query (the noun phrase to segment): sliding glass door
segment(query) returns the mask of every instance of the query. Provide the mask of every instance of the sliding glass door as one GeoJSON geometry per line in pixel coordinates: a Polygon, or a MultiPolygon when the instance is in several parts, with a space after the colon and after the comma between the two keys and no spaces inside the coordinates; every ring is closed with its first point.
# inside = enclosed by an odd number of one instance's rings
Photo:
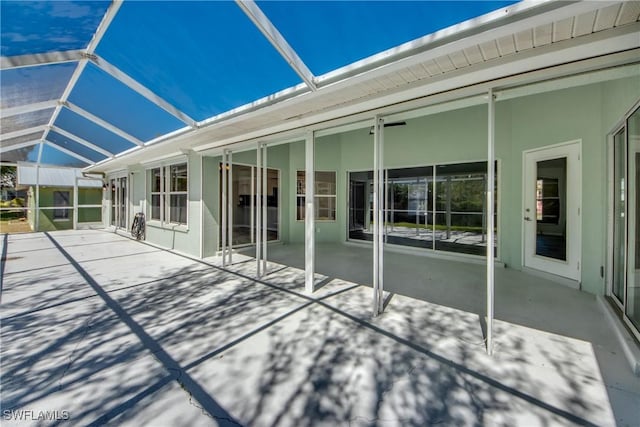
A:
{"type": "Polygon", "coordinates": [[[625,312],[629,319],[636,329],[640,329],[640,204],[640,196],[638,192],[640,188],[640,107],[628,118],[626,127],[627,139],[627,156],[628,160],[627,173],[628,195],[627,210],[628,214],[627,233],[627,270],[625,300],[625,312]]]}
{"type": "Polygon", "coordinates": [[[612,144],[612,185],[611,189],[613,204],[611,211],[612,219],[611,223],[612,245],[610,268],[610,294],[622,309],[624,313],[624,319],[640,340],[640,193],[640,125],[640,108],[636,108],[626,119],[619,129],[614,133],[612,144]]]}
{"type": "MultiPolygon", "coordinates": [[[[249,165],[233,164],[232,183],[232,192],[229,196],[233,202],[232,216],[233,238],[232,246],[241,246],[254,244],[256,240],[255,236],[256,230],[256,203],[261,203],[257,199],[256,193],[257,179],[257,171],[256,167],[249,165]]],[[[279,171],[275,169],[267,169],[267,192],[266,196],[267,214],[267,241],[277,241],[279,237],[279,171]]],[[[222,201],[222,179],[220,178],[220,187],[219,200],[222,201]]],[[[222,233],[221,224],[219,233],[222,233]]]]}
{"type": "Polygon", "coordinates": [[[129,210],[128,195],[127,176],[115,178],[110,179],[111,205],[111,209],[110,222],[112,226],[123,229],[127,229],[128,223],[128,216],[129,210]]]}
{"type": "MultiPolygon", "coordinates": [[[[466,163],[391,169],[385,170],[386,207],[384,211],[384,238],[386,243],[443,251],[480,255],[486,255],[486,190],[487,184],[486,171],[486,162],[472,162],[466,163]]],[[[349,239],[373,241],[373,171],[349,172],[349,239]]]]}

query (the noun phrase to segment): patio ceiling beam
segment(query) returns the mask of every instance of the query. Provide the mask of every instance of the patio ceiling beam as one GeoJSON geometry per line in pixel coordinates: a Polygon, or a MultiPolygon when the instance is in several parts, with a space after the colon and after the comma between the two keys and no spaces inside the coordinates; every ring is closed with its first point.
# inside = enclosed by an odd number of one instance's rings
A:
{"type": "Polygon", "coordinates": [[[263,34],[312,91],[316,91],[315,77],[297,53],[289,44],[270,20],[253,0],[236,0],[236,3],[263,34]]]}
{"type": "Polygon", "coordinates": [[[122,4],[122,0],[113,0],[109,6],[105,14],[96,31],[83,54],[84,59],[79,61],[59,101],[59,104],[54,111],[46,129],[43,134],[42,139],[46,140],[49,130],[55,123],[59,115],[63,105],[68,99],[70,95],[86,66],[88,59],[92,57],[98,44],[106,32],[122,4]]]}
{"type": "Polygon", "coordinates": [[[144,142],[115,126],[96,116],[76,105],[68,101],[62,105],[71,111],[102,127],[107,130],[115,134],[137,146],[143,146],[144,142]]]}
{"type": "Polygon", "coordinates": [[[96,66],[145,98],[192,128],[197,128],[197,122],[186,114],[125,73],[99,56],[95,55],[93,56],[92,61],[96,66]]]}
{"type": "Polygon", "coordinates": [[[69,50],[67,51],[62,51],[42,53],[11,56],[4,56],[0,57],[0,69],[5,70],[28,67],[46,65],[56,64],[79,61],[85,58],[85,52],[82,50],[69,50]]]}
{"type": "Polygon", "coordinates": [[[87,147],[108,157],[113,157],[114,153],[111,152],[78,136],[56,126],[52,126],[51,130],[78,143],[87,147]]]}
{"type": "Polygon", "coordinates": [[[0,116],[3,118],[17,115],[30,113],[47,109],[54,108],[58,105],[58,100],[50,100],[48,101],[38,102],[14,107],[4,108],[0,110],[0,116]]]}
{"type": "Polygon", "coordinates": [[[90,165],[96,164],[95,163],[95,162],[73,151],[63,147],[57,144],[47,140],[45,140],[45,144],[46,144],[60,151],[81,161],[90,165]]]}
{"type": "Polygon", "coordinates": [[[19,130],[3,134],[0,134],[0,141],[4,141],[38,132],[44,131],[47,127],[45,125],[42,125],[29,128],[19,130]]]}
{"type": "Polygon", "coordinates": [[[39,144],[42,141],[39,139],[35,140],[33,140],[8,146],[6,146],[0,147],[0,154],[15,150],[32,146],[39,144]]]}

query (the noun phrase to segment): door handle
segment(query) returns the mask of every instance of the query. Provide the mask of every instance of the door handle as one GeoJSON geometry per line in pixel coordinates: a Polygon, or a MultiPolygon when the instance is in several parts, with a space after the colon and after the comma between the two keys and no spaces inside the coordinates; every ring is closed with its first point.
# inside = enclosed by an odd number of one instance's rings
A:
{"type": "Polygon", "coordinates": [[[529,221],[531,221],[531,218],[527,216],[526,217],[525,215],[524,220],[529,221]]]}

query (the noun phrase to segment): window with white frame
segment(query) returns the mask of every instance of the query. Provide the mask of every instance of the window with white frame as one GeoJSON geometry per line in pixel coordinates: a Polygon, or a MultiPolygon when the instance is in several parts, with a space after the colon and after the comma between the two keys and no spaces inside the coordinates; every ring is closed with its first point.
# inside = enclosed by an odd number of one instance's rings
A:
{"type": "MultiPolygon", "coordinates": [[[[315,171],[315,219],[318,221],[336,221],[336,171],[315,171]]],[[[305,171],[297,171],[297,220],[305,220],[305,171]]]]}
{"type": "Polygon", "coordinates": [[[53,191],[53,204],[54,208],[53,213],[53,220],[68,220],[69,218],[70,196],[70,191],[53,191]]]}
{"type": "Polygon", "coordinates": [[[154,168],[148,171],[150,183],[149,192],[150,197],[149,212],[148,214],[150,219],[175,224],[187,224],[188,192],[188,172],[187,163],[180,163],[154,168]]]}

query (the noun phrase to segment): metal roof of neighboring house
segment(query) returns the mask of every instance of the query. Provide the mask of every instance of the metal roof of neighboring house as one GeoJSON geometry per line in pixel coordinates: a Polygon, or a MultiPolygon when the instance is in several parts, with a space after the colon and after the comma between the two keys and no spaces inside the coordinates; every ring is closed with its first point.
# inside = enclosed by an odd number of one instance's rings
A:
{"type": "Polygon", "coordinates": [[[640,1],[623,1],[429,1],[277,2],[242,0],[231,2],[128,1],[98,2],[71,1],[39,2],[5,0],[1,2],[0,115],[0,155],[3,162],[26,161],[107,171],[190,150],[201,151],[273,135],[345,117],[479,83],[614,54],[622,56],[595,66],[591,64],[571,70],[576,73],[595,68],[638,62],[640,45],[640,1]]]}
{"type": "Polygon", "coordinates": [[[92,179],[84,177],[81,169],[60,167],[44,166],[39,166],[31,164],[18,163],[17,170],[17,187],[34,186],[38,183],[40,186],[61,187],[74,187],[77,178],[77,186],[84,188],[102,188],[103,184],[102,179],[92,179]]]}

